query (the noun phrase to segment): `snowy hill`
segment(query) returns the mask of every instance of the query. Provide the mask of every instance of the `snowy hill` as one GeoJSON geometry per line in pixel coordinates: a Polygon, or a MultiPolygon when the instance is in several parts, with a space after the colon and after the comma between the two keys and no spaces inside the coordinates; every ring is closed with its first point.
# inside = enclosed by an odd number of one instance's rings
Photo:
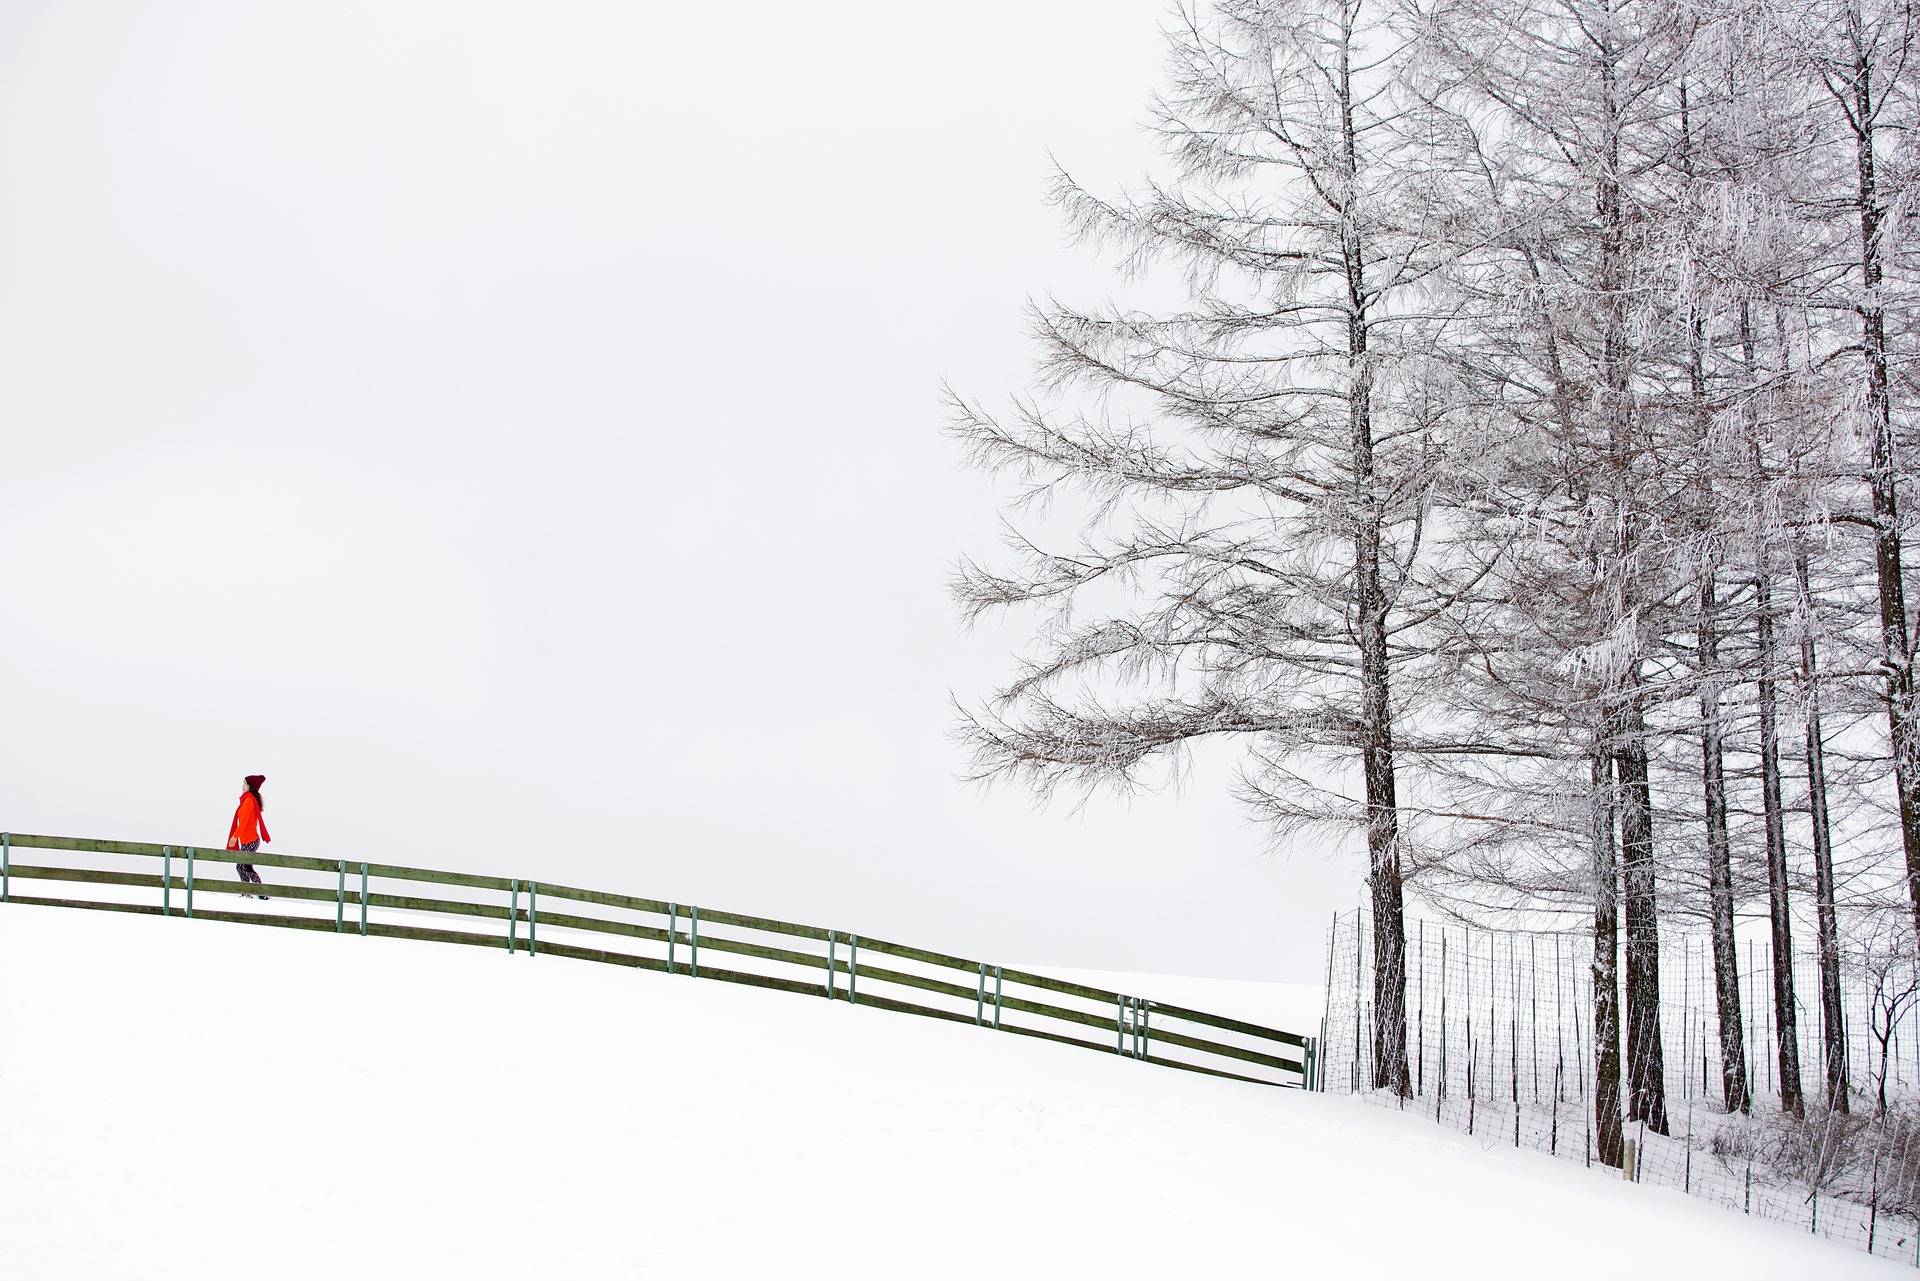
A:
{"type": "Polygon", "coordinates": [[[0,1274],[9,1278],[550,1277],[885,1277],[1274,1275],[1833,1278],[1895,1274],[1894,1266],[1659,1190],[1633,1187],[1536,1155],[1481,1144],[1362,1102],[1157,1070],[1123,1059],[866,1008],[665,975],[408,943],[8,905],[0,915],[0,1085],[8,1102],[0,1169],[0,1274]]]}

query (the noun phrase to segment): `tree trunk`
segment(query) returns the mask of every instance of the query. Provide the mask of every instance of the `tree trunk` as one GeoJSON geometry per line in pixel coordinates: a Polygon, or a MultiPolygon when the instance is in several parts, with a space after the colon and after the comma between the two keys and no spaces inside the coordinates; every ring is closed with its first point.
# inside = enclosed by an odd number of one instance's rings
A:
{"type": "MultiPolygon", "coordinates": [[[[1799,1062],[1784,822],[1777,721],[1777,680],[1778,664],[1767,535],[1761,517],[1768,481],[1757,425],[1749,434],[1751,482],[1750,533],[1753,547],[1758,671],[1757,682],[1764,839],[1769,891],[1769,916],[1780,1094],[1783,1110],[1799,1117],[1804,1111],[1799,1062]]],[[[1739,340],[1750,387],[1758,377],[1750,304],[1743,300],[1738,311],[1739,340]]]]}
{"type": "MultiPolygon", "coordinates": [[[[1740,997],[1723,736],[1720,714],[1721,659],[1719,649],[1718,552],[1708,554],[1699,593],[1697,637],[1705,841],[1709,888],[1709,919],[1715,983],[1718,1039],[1721,1053],[1723,1100],[1727,1112],[1748,1113],[1751,1106],[1745,1053],[1743,1012],[1740,997]]],[[[1704,366],[1705,322],[1696,309],[1689,325],[1689,389],[1697,442],[1703,458],[1709,457],[1712,418],[1704,366]]],[[[1690,184],[1695,180],[1689,85],[1683,76],[1680,85],[1682,167],[1690,184]]],[[[1718,501],[1710,467],[1701,472],[1699,497],[1702,525],[1711,540],[1718,501]]]]}
{"type": "MultiPolygon", "coordinates": [[[[1363,780],[1366,794],[1369,880],[1374,918],[1374,1089],[1391,1089],[1404,1098],[1411,1093],[1406,1027],[1406,950],[1393,737],[1389,699],[1389,661],[1385,600],[1380,581],[1380,534],[1371,491],[1373,464],[1371,425],[1364,398],[1352,401],[1356,486],[1366,491],[1357,500],[1355,543],[1361,678],[1363,780]]],[[[1356,320],[1353,335],[1357,360],[1364,361],[1365,330],[1356,320]]]]}
{"type": "MultiPolygon", "coordinates": [[[[1619,785],[1621,863],[1625,880],[1628,1113],[1664,1135],[1667,1129],[1659,1024],[1658,945],[1653,833],[1643,708],[1640,699],[1639,636],[1612,697],[1609,730],[1619,785]]],[[[1620,127],[1625,114],[1618,100],[1616,53],[1610,46],[1603,51],[1600,69],[1606,136],[1602,146],[1605,162],[1595,191],[1601,253],[1598,285],[1606,312],[1600,357],[1606,395],[1614,537],[1612,622],[1619,626],[1639,617],[1634,586],[1638,509],[1633,487],[1633,414],[1626,307],[1626,220],[1620,183],[1620,127]]]]}
{"type": "Polygon", "coordinates": [[[1870,62],[1857,8],[1849,15],[1854,47],[1852,122],[1856,144],[1856,174],[1862,294],[1859,311],[1867,373],[1866,406],[1870,443],[1868,478],[1874,519],[1874,547],[1881,643],[1897,800],[1915,932],[1920,933],[1920,715],[1912,667],[1912,642],[1906,620],[1902,551],[1898,517],[1896,453],[1891,419],[1881,236],[1882,212],[1878,190],[1874,141],[1876,102],[1870,62]]]}
{"type": "Polygon", "coordinates": [[[1603,1165],[1620,1169],[1623,1158],[1619,1008],[1617,962],[1618,938],[1618,870],[1615,847],[1611,768],[1612,758],[1604,748],[1596,747],[1590,758],[1591,798],[1590,829],[1594,906],[1592,977],[1592,1009],[1594,1080],[1593,1098],[1596,1156],[1603,1165]]]}
{"type": "MultiPolygon", "coordinates": [[[[1360,652],[1362,767],[1366,797],[1369,880],[1374,918],[1374,1089],[1390,1089],[1403,1098],[1411,1094],[1406,1025],[1406,944],[1389,675],[1387,603],[1381,580],[1381,504],[1375,489],[1376,469],[1368,346],[1370,300],[1365,283],[1365,260],[1358,228],[1346,203],[1341,206],[1341,244],[1347,291],[1348,398],[1352,481],[1349,516],[1353,523],[1357,641],[1360,652]]],[[[1342,130],[1341,166],[1352,181],[1359,165],[1351,76],[1352,12],[1343,9],[1337,70],[1342,130]]]]}
{"type": "Polygon", "coordinates": [[[1637,704],[1630,704],[1623,716],[1623,731],[1616,758],[1620,792],[1620,842],[1624,884],[1626,1053],[1627,1116],[1664,1135],[1670,1131],[1664,1094],[1664,1049],[1661,1037],[1658,928],[1653,836],[1644,716],[1637,704]]]}
{"type": "Polygon", "coordinates": [[[1848,1111],[1849,1080],[1830,825],[1824,769],[1824,752],[1808,556],[1803,537],[1795,536],[1794,563],[1800,639],[1800,674],[1804,704],[1806,762],[1816,888],[1816,918],[1826,1096],[1829,1106],[1843,1113],[1848,1111]]]}
{"type": "Polygon", "coordinates": [[[1702,682],[1699,699],[1702,722],[1702,770],[1706,823],[1706,850],[1709,874],[1711,947],[1713,955],[1724,1105],[1729,1112],[1750,1112],[1751,1103],[1745,1054],[1744,1024],[1739,985],[1729,833],[1717,674],[1719,666],[1717,585],[1711,570],[1701,588],[1698,638],[1702,682]]]}
{"type": "Polygon", "coordinates": [[[1773,981],[1781,1104],[1784,1111],[1799,1117],[1804,1109],[1798,1049],[1790,912],[1776,708],[1776,651],[1769,579],[1764,568],[1755,580],[1759,649],[1759,727],[1766,859],[1768,874],[1773,981]]]}

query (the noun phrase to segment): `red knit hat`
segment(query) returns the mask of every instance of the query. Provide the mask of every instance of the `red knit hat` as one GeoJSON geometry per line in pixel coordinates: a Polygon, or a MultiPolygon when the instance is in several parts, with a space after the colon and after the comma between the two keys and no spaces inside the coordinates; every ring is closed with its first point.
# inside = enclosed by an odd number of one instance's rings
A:
{"type": "Polygon", "coordinates": [[[244,781],[249,788],[256,791],[264,782],[266,776],[257,774],[245,776],[244,781]]]}

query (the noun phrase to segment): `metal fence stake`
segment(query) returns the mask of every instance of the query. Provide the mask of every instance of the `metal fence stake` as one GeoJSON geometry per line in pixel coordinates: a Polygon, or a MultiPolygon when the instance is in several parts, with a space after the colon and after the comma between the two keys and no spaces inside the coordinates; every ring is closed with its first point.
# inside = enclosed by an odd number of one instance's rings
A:
{"type": "Polygon", "coordinates": [[[509,956],[515,955],[517,949],[517,930],[519,883],[518,878],[510,880],[509,945],[509,956]]]}
{"type": "Polygon", "coordinates": [[[1325,1042],[1332,990],[1332,973],[1334,946],[1338,928],[1339,913],[1335,910],[1328,938],[1328,942],[1325,986],[1323,990],[1323,1006],[1320,1024],[1319,1040],[1325,1042]]]}
{"type": "Polygon", "coordinates": [[[1418,923],[1417,950],[1419,959],[1418,976],[1416,1070],[1414,1094],[1417,1098],[1424,1093],[1424,1004],[1425,990],[1424,973],[1425,967],[1424,918],[1418,923]]]}
{"type": "Polygon", "coordinates": [[[669,926],[667,943],[668,947],[667,956],[667,970],[670,975],[675,974],[675,947],[677,939],[677,904],[669,903],[669,926]]]}
{"type": "Polygon", "coordinates": [[[336,901],[336,932],[344,932],[344,892],[346,865],[344,859],[338,861],[338,871],[336,901]]]}
{"type": "Polygon", "coordinates": [[[170,916],[171,864],[171,846],[163,847],[163,916],[170,916]]]}
{"type": "Polygon", "coordinates": [[[850,935],[849,950],[849,974],[848,997],[850,1004],[857,1004],[857,979],[858,935],[850,935]]]}
{"type": "Polygon", "coordinates": [[[368,933],[368,864],[363,861],[360,865],[361,884],[360,889],[360,919],[359,923],[361,936],[365,937],[368,933]]]}
{"type": "Polygon", "coordinates": [[[835,953],[835,931],[829,930],[827,934],[828,948],[825,993],[829,1000],[833,999],[836,960],[835,953]]]}
{"type": "Polygon", "coordinates": [[[690,973],[692,977],[698,978],[698,951],[699,939],[698,935],[699,915],[699,910],[696,905],[690,909],[690,973]]]}
{"type": "Polygon", "coordinates": [[[993,1027],[996,1031],[1001,1029],[1003,967],[995,965],[994,980],[995,1007],[993,1027]]]}
{"type": "Polygon", "coordinates": [[[529,881],[529,927],[528,954],[530,958],[537,955],[537,881],[529,881]]]}

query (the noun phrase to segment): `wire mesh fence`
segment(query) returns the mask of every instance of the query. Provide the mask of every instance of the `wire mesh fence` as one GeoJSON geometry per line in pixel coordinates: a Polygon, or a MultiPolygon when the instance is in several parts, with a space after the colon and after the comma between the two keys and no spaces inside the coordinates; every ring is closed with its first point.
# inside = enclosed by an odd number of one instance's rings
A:
{"type": "MultiPolygon", "coordinates": [[[[1661,938],[1659,1019],[1655,1055],[1622,1055],[1624,1116],[1634,1115],[1632,1065],[1655,1063],[1665,1116],[1644,1106],[1623,1127],[1632,1175],[1920,1268],[1920,1018],[1913,1013],[1915,980],[1910,954],[1903,970],[1849,957],[1832,1042],[1843,1055],[1848,1089],[1830,1099],[1817,963],[1811,956],[1794,958],[1795,1025],[1789,1038],[1805,1101],[1798,1113],[1783,1106],[1782,1031],[1775,1009],[1771,950],[1763,940],[1739,941],[1739,1049],[1723,1053],[1717,988],[1707,940],[1668,933],[1661,938]],[[1742,1084],[1751,1110],[1738,1107],[1742,1084]]],[[[1602,1142],[1595,1132],[1592,940],[1579,934],[1493,931],[1427,921],[1407,923],[1406,1043],[1408,1094],[1375,1084],[1392,1079],[1375,1069],[1382,1035],[1376,1030],[1372,917],[1364,909],[1335,917],[1328,946],[1328,998],[1320,1037],[1323,1087],[1415,1112],[1491,1143],[1530,1148],[1603,1170],[1602,1142]]]]}

